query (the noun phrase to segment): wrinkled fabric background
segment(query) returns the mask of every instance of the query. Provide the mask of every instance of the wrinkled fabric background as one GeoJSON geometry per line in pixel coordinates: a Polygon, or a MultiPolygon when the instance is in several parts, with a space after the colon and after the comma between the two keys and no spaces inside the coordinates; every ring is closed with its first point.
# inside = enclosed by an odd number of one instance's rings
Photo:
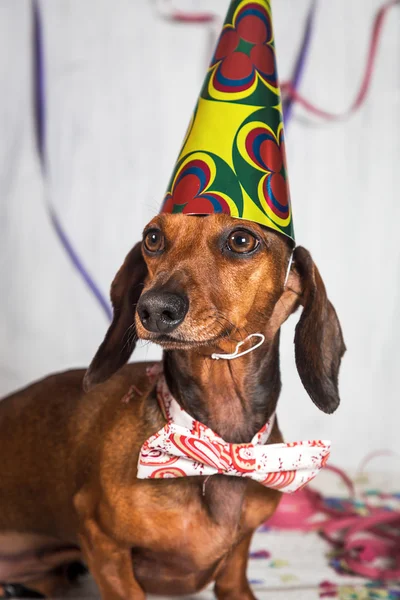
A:
{"type": "MultiPolygon", "coordinates": [[[[152,0],[42,0],[47,71],[49,186],[52,201],[69,236],[105,294],[128,249],[139,239],[144,224],[157,212],[197,96],[211,50],[208,30],[203,26],[172,25],[157,18],[152,0]]],[[[311,250],[343,325],[347,348],[340,379],[342,406],[334,416],[322,415],[307,397],[295,370],[292,341],[297,315],[285,327],[282,342],[283,391],[279,411],[280,422],[287,440],[315,437],[333,439],[333,462],[353,468],[371,449],[397,449],[400,406],[398,383],[400,316],[399,186],[400,144],[400,10],[394,8],[385,26],[372,86],[366,105],[347,122],[314,125],[299,108],[287,134],[287,148],[297,242],[311,250]]],[[[0,393],[5,394],[55,370],[86,366],[104,335],[108,322],[72,267],[52,229],[45,210],[45,189],[35,149],[31,91],[31,16],[29,0],[0,0],[0,393]]],[[[301,92],[326,110],[342,111],[352,102],[361,79],[372,21],[381,0],[321,1],[301,92]]],[[[273,0],[280,78],[284,81],[290,74],[309,4],[307,0],[273,0]]],[[[215,8],[223,17],[228,1],[177,0],[177,8],[215,8]]],[[[158,358],[158,348],[144,346],[133,357],[138,360],[158,358]]]]}

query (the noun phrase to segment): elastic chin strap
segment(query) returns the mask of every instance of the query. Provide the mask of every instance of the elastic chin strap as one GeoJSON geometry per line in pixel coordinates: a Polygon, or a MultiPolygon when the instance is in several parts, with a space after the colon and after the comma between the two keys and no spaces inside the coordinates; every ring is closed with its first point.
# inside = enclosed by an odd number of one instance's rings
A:
{"type": "MultiPolygon", "coordinates": [[[[265,340],[265,336],[260,333],[254,333],[249,335],[246,339],[238,343],[234,352],[230,354],[221,354],[213,353],[211,356],[212,359],[217,360],[221,359],[228,360],[232,360],[240,357],[252,352],[258,348],[263,344],[265,340]],[[245,343],[254,338],[259,338],[260,341],[246,350],[239,352],[239,350],[245,343]]],[[[290,272],[293,260],[294,249],[290,256],[286,275],[284,283],[284,288],[286,287],[290,272]]]]}
{"type": "Polygon", "coordinates": [[[217,354],[215,353],[211,355],[211,359],[217,360],[221,359],[230,360],[243,356],[257,349],[263,344],[265,340],[265,336],[260,333],[254,333],[249,335],[246,339],[238,343],[235,350],[232,354],[217,354]],[[239,350],[246,342],[253,338],[258,338],[261,340],[253,346],[241,352],[239,350]]]}
{"type": "Polygon", "coordinates": [[[294,252],[295,249],[293,249],[289,259],[287,271],[284,283],[284,288],[286,287],[290,273],[291,267],[293,262],[294,252]]]}

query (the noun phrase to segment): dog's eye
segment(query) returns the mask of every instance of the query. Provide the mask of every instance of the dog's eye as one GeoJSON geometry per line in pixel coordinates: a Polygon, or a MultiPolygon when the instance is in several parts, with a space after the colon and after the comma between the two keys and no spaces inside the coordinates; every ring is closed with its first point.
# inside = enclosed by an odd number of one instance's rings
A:
{"type": "Polygon", "coordinates": [[[161,252],[164,248],[164,237],[159,230],[151,230],[147,232],[144,238],[144,245],[146,250],[151,253],[156,253],[161,252]]]}
{"type": "Polygon", "coordinates": [[[237,230],[230,235],[228,239],[228,247],[231,251],[236,253],[245,254],[250,253],[256,249],[259,244],[258,239],[249,232],[245,230],[237,230]]]}

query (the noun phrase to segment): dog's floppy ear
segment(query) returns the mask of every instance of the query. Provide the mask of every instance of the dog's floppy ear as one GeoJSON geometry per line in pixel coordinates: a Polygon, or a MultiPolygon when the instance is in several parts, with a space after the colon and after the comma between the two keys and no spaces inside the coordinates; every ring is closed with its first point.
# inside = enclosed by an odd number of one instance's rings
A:
{"type": "Polygon", "coordinates": [[[335,309],[327,297],[325,286],[309,252],[301,247],[297,247],[294,253],[294,270],[300,278],[302,293],[300,302],[303,306],[303,311],[300,319],[296,327],[294,343],[297,369],[303,384],[310,397],[317,407],[326,413],[333,413],[337,408],[340,402],[338,390],[338,375],[342,356],[346,350],[339,321],[335,309]]]}
{"type": "Polygon", "coordinates": [[[137,243],[129,253],[111,285],[111,299],[114,313],[112,322],[102,343],[92,361],[85,375],[83,382],[84,391],[88,391],[96,385],[105,381],[109,378],[128,361],[135,347],[137,338],[135,324],[135,316],[136,306],[143,288],[143,283],[147,273],[147,268],[141,252],[141,243],[137,243]]]}

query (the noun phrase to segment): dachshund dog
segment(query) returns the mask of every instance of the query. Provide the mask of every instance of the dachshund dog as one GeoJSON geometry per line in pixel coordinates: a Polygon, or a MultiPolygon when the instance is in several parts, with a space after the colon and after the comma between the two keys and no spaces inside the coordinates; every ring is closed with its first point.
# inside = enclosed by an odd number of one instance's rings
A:
{"type": "MultiPolygon", "coordinates": [[[[143,241],[129,252],[111,287],[114,319],[86,374],[80,369],[50,376],[4,399],[0,404],[0,580],[4,598],[21,595],[33,597],[51,596],[67,582],[74,568],[81,560],[93,575],[103,600],[143,600],[147,593],[170,595],[193,594],[213,582],[218,600],[255,600],[245,574],[253,531],[275,512],[281,493],[247,478],[220,475],[159,479],[137,478],[138,455],[144,442],[166,424],[144,362],[126,365],[138,338],[159,344],[164,348],[163,369],[171,393],[185,411],[230,443],[249,442],[275,411],[280,391],[279,342],[281,324],[299,307],[303,306],[294,339],[297,370],[312,401],[325,413],[332,413],[339,406],[338,371],[345,348],[337,315],[326,294],[324,284],[310,254],[302,247],[296,248],[289,278],[285,281],[292,248],[282,235],[247,221],[220,214],[201,217],[182,215],[158,215],[145,227],[143,241]],[[257,350],[233,360],[212,360],[212,353],[231,353],[240,341],[259,331],[266,339],[257,350]]],[[[276,419],[268,443],[283,442],[276,419]]]]}

